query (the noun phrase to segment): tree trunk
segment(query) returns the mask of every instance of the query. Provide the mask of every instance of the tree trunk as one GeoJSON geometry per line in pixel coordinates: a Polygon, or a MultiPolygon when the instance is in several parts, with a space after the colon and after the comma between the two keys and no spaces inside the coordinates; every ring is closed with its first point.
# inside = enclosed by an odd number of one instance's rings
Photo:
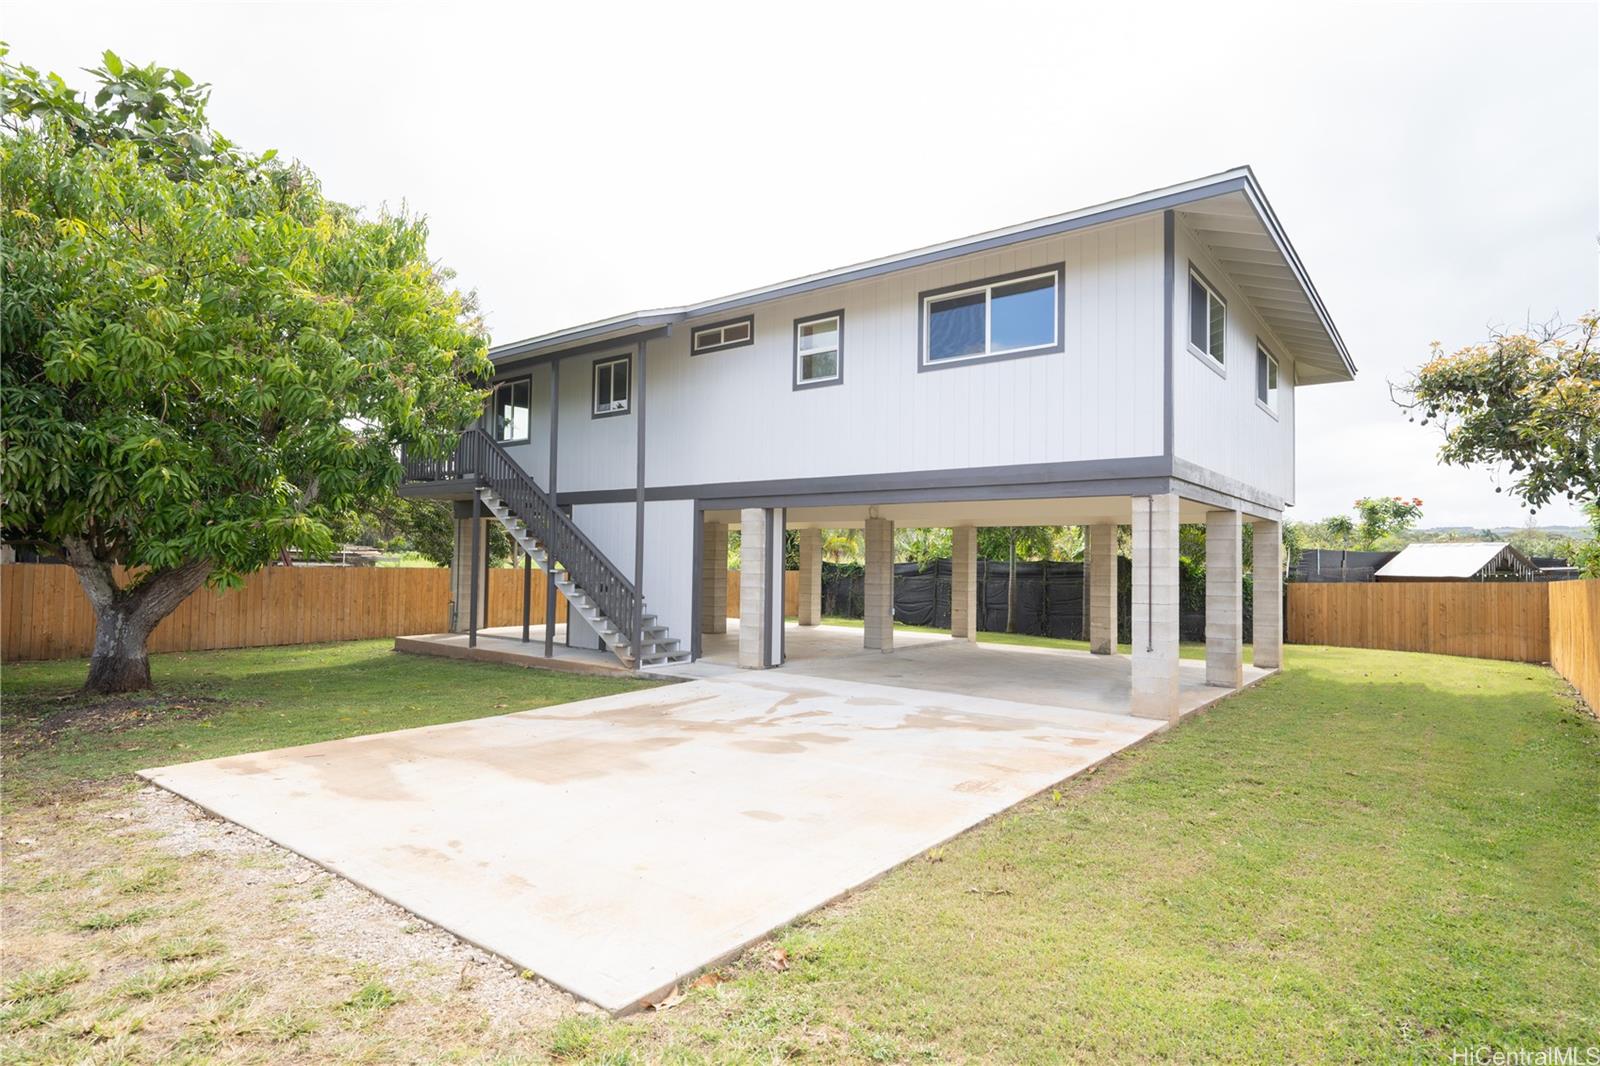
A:
{"type": "Polygon", "coordinates": [[[72,565],[96,614],[96,633],[85,691],[92,693],[118,693],[151,688],[147,648],[148,636],[158,623],[204,583],[211,570],[210,560],[190,560],[178,566],[149,572],[130,587],[118,587],[109,560],[97,557],[85,541],[69,537],[64,545],[68,562],[72,565]]]}

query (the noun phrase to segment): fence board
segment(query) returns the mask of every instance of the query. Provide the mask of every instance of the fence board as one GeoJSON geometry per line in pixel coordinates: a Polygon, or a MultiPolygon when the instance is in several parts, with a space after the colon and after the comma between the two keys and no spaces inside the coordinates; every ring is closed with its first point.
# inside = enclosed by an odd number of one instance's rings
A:
{"type": "Polygon", "coordinates": [[[1600,711],[1600,579],[1561,582],[1549,584],[1551,663],[1583,696],[1590,707],[1600,711]]]}
{"type": "MultiPolygon", "coordinates": [[[[152,652],[187,651],[360,639],[442,631],[448,627],[449,573],[445,569],[413,568],[273,567],[251,574],[242,588],[219,593],[203,587],[185,600],[152,632],[148,647],[152,652]]],[[[0,567],[0,658],[9,661],[87,656],[92,648],[95,619],[73,569],[62,565],[8,564],[0,567]]],[[[493,624],[521,624],[521,572],[496,569],[489,578],[495,589],[493,624]]],[[[536,621],[543,622],[543,572],[534,572],[534,610],[536,621]]],[[[565,602],[558,596],[558,622],[565,619],[565,602]]]]}
{"type": "Polygon", "coordinates": [[[1532,662],[1551,660],[1551,584],[1510,582],[1399,582],[1391,583],[1335,584],[1289,584],[1288,637],[1290,642],[1433,653],[1532,662]]]}
{"type": "MultiPolygon", "coordinates": [[[[798,591],[799,570],[785,570],[784,611],[786,617],[798,617],[798,591]]],[[[739,585],[740,571],[736,569],[729,569],[727,591],[727,617],[736,618],[740,615],[741,594],[739,585]]]]}

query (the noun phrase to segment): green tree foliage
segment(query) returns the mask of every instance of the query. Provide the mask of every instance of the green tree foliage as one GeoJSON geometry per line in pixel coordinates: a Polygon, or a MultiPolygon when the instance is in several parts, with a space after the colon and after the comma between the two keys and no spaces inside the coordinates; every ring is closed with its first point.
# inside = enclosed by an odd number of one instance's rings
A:
{"type": "Polygon", "coordinates": [[[1580,569],[1582,576],[1586,578],[1600,578],[1600,503],[1586,504],[1585,511],[1589,519],[1591,536],[1588,540],[1576,545],[1569,561],[1580,569]]]}
{"type": "Polygon", "coordinates": [[[1448,354],[1435,342],[1431,359],[1395,390],[1396,401],[1414,422],[1420,415],[1422,425],[1437,424],[1444,434],[1440,461],[1460,465],[1506,465],[1511,473],[1510,491],[1533,510],[1559,497],[1584,502],[1600,502],[1600,315],[1590,312],[1573,325],[1551,324],[1519,333],[1493,332],[1488,340],[1448,354]]]}
{"type": "Polygon", "coordinates": [[[4,292],[0,307],[0,385],[5,413],[0,459],[6,539],[62,552],[76,570],[98,617],[88,688],[113,692],[150,685],[144,640],[156,623],[202,582],[229,586],[291,547],[313,555],[332,549],[327,516],[365,505],[399,480],[398,448],[441,455],[481,407],[486,343],[469,303],[428,260],[424,222],[401,213],[369,218],[324,197],[315,176],[300,166],[245,152],[213,131],[206,120],[207,89],[176,70],[128,66],[107,52],[92,103],[53,75],[11,62],[0,52],[0,178],[4,292]]]}
{"type": "Polygon", "coordinates": [[[1354,506],[1358,516],[1357,532],[1359,541],[1364,548],[1370,549],[1386,538],[1403,534],[1416,524],[1422,513],[1422,499],[1414,497],[1408,500],[1396,496],[1392,497],[1365,497],[1355,501],[1354,506]]]}

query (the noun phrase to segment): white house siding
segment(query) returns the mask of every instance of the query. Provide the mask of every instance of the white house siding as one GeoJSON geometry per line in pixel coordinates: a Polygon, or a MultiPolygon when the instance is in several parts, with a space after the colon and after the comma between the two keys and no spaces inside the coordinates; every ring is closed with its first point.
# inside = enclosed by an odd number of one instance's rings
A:
{"type": "MultiPolygon", "coordinates": [[[[644,570],[647,610],[668,627],[671,634],[686,643],[693,634],[694,503],[690,500],[650,501],[645,508],[646,529],[644,570]]],[[[578,526],[631,582],[634,573],[635,503],[580,504],[573,508],[573,517],[578,526]]]]}
{"type": "Polygon", "coordinates": [[[1175,232],[1174,341],[1174,456],[1292,504],[1295,493],[1294,432],[1295,400],[1293,359],[1287,347],[1274,337],[1222,269],[1180,223],[1175,232]],[[1191,262],[1226,301],[1225,375],[1219,375],[1188,347],[1189,271],[1191,262]],[[1276,419],[1257,406],[1255,352],[1258,338],[1279,361],[1279,395],[1276,419]]]}
{"type": "Polygon", "coordinates": [[[503,445],[508,453],[528,472],[541,487],[548,488],[549,416],[549,390],[551,369],[547,366],[539,366],[498,380],[532,379],[530,422],[530,439],[524,443],[503,445]]]}
{"type": "MultiPolygon", "coordinates": [[[[1162,236],[1160,215],[1152,215],[800,296],[678,325],[671,337],[651,342],[646,387],[649,486],[687,485],[1160,455],[1162,447],[1162,236]],[[918,372],[919,292],[1058,263],[1064,263],[1064,352],[918,372]],[[793,391],[793,319],[843,308],[843,385],[793,391]],[[689,339],[694,325],[751,313],[755,316],[755,345],[689,357],[689,339]]],[[[563,366],[559,489],[568,492],[633,487],[636,414],[594,420],[590,415],[592,365],[610,352],[565,359],[563,366]]]]}

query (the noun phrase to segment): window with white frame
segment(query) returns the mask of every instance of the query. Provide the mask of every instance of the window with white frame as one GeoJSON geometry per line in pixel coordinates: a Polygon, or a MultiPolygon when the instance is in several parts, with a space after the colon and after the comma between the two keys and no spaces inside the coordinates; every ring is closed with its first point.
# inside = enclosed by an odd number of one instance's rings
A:
{"type": "Polygon", "coordinates": [[[838,383],[842,380],[842,333],[843,311],[836,311],[821,315],[795,320],[795,387],[838,383]]]}
{"type": "Polygon", "coordinates": [[[922,364],[932,365],[1059,349],[1061,341],[1059,334],[1062,268],[1054,267],[922,294],[922,364]]]}
{"type": "Polygon", "coordinates": [[[624,356],[595,361],[593,372],[593,394],[592,417],[624,414],[629,410],[631,394],[631,356],[624,356]]]}
{"type": "Polygon", "coordinates": [[[691,353],[695,355],[753,344],[753,315],[696,328],[691,332],[691,353]]]}
{"type": "Polygon", "coordinates": [[[1258,344],[1257,351],[1257,372],[1256,376],[1257,398],[1259,402],[1270,410],[1276,412],[1278,408],[1279,363],[1265,348],[1258,344]]]}
{"type": "Polygon", "coordinates": [[[1196,351],[1209,357],[1219,364],[1225,364],[1224,342],[1226,327],[1226,302],[1197,272],[1191,269],[1189,292],[1189,345],[1196,351]]]}
{"type": "Polygon", "coordinates": [[[530,433],[530,411],[531,379],[524,379],[499,383],[494,387],[490,409],[490,428],[492,437],[496,442],[507,443],[528,441],[530,433]]]}

